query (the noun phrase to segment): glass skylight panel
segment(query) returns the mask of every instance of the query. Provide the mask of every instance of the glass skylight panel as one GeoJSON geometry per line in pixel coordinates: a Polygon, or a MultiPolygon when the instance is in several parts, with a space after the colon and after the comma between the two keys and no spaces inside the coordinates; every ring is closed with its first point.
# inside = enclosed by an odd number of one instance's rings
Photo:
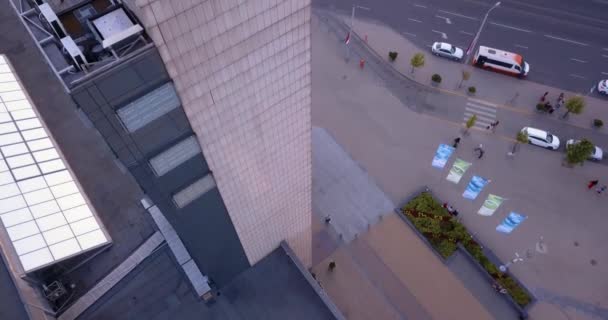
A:
{"type": "Polygon", "coordinates": [[[16,183],[10,183],[12,184],[8,184],[0,186],[0,199],[3,199],[12,197],[20,194],[21,192],[18,187],[16,183]]]}
{"type": "Polygon", "coordinates": [[[5,57],[0,54],[0,219],[12,243],[12,247],[17,255],[25,272],[29,272],[82,252],[108,243],[109,239],[81,192],[44,127],[43,122],[36,113],[9,65],[4,63],[5,57]]]}
{"type": "Polygon", "coordinates": [[[40,139],[31,141],[27,141],[26,143],[31,151],[35,151],[47,149],[51,148],[53,146],[52,143],[49,138],[42,138],[44,139],[40,139]]]}
{"type": "Polygon", "coordinates": [[[55,213],[61,211],[56,201],[55,200],[51,200],[51,201],[44,202],[36,205],[30,206],[29,208],[34,217],[38,219],[39,218],[55,213]]]}
{"type": "Polygon", "coordinates": [[[42,177],[36,177],[30,179],[22,180],[17,183],[22,193],[25,193],[41,189],[47,187],[46,180],[42,177]]]}
{"type": "Polygon", "coordinates": [[[35,113],[32,109],[26,109],[22,110],[14,111],[10,112],[11,115],[14,120],[21,120],[26,119],[33,118],[37,117],[35,113]]]}
{"type": "Polygon", "coordinates": [[[42,162],[50,160],[59,158],[57,151],[53,148],[54,149],[49,149],[41,151],[35,152],[33,153],[34,157],[36,160],[36,162],[42,162]]]}
{"type": "Polygon", "coordinates": [[[29,165],[31,166],[22,167],[14,169],[12,169],[12,172],[14,176],[17,181],[24,179],[30,178],[41,174],[40,171],[36,165],[29,165]]]}
{"type": "Polygon", "coordinates": [[[48,137],[44,129],[42,128],[37,128],[39,129],[34,129],[25,131],[21,131],[23,138],[27,141],[48,137]]]}
{"type": "Polygon", "coordinates": [[[40,128],[42,126],[39,120],[35,118],[31,119],[29,119],[17,121],[16,123],[18,128],[22,131],[36,128],[40,128]]]}
{"type": "Polygon", "coordinates": [[[9,114],[10,113],[6,112],[4,105],[0,101],[0,123],[3,123],[12,121],[12,119],[9,114]]]}
{"type": "Polygon", "coordinates": [[[6,146],[0,147],[0,150],[5,158],[7,157],[28,153],[29,151],[26,146],[25,143],[17,143],[19,144],[14,144],[6,146]]]}
{"type": "Polygon", "coordinates": [[[48,173],[58,171],[64,169],[65,169],[65,165],[61,159],[56,159],[58,160],[53,160],[40,163],[38,163],[38,165],[43,173],[48,173]]]}
{"type": "Polygon", "coordinates": [[[7,122],[9,123],[4,123],[0,124],[0,134],[4,134],[14,132],[18,131],[17,130],[16,126],[11,122],[7,122]]]}
{"type": "Polygon", "coordinates": [[[182,208],[190,203],[210,190],[215,187],[215,182],[212,176],[209,174],[204,177],[196,181],[187,187],[177,193],[173,195],[173,199],[178,208],[182,208]]]}
{"type": "Polygon", "coordinates": [[[55,173],[50,174],[46,174],[45,173],[44,178],[49,186],[52,186],[60,184],[67,182],[72,181],[72,178],[70,174],[67,170],[63,170],[55,173]]]}
{"type": "Polygon", "coordinates": [[[169,82],[150,92],[121,108],[116,111],[118,115],[129,132],[134,132],[179,106],[180,104],[178,96],[172,83],[169,82]]]}
{"type": "Polygon", "coordinates": [[[30,221],[34,219],[30,212],[28,207],[16,210],[0,215],[1,220],[5,227],[9,227],[25,222],[30,221]]]}
{"type": "MultiPolygon", "coordinates": [[[[9,170],[4,172],[0,172],[0,186],[3,185],[14,182],[14,180],[12,175],[9,170]]],[[[1,207],[0,209],[1,211],[1,207]]]]}
{"type": "Polygon", "coordinates": [[[27,153],[22,155],[11,157],[6,158],[6,162],[10,168],[16,168],[21,167],[32,164],[34,163],[34,159],[31,154],[27,153]]]}
{"type": "Polygon", "coordinates": [[[194,136],[190,136],[167,149],[161,153],[150,159],[150,163],[156,175],[160,177],[193,157],[201,152],[200,148],[196,139],[194,136]]]}
{"type": "Polygon", "coordinates": [[[13,111],[28,109],[32,108],[30,103],[26,100],[16,100],[18,101],[13,101],[7,102],[9,101],[4,101],[4,104],[7,110],[12,112],[13,111]]]}
{"type": "Polygon", "coordinates": [[[1,134],[0,137],[0,146],[6,146],[21,142],[23,141],[23,140],[20,134],[16,132],[17,133],[1,134]]]}
{"type": "MultiPolygon", "coordinates": [[[[2,82],[4,83],[0,83],[0,92],[7,92],[12,91],[19,90],[19,86],[17,82],[2,82]]],[[[0,65],[0,69],[2,68],[0,65]]]]}

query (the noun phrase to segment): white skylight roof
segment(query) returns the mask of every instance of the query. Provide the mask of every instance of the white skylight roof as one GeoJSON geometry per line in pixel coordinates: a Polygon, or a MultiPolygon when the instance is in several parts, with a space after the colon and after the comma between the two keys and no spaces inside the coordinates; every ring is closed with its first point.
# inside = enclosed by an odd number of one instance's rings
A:
{"type": "Polygon", "coordinates": [[[0,54],[0,220],[25,271],[28,272],[108,243],[109,239],[104,229],[86,201],[52,141],[5,57],[0,54]]]}

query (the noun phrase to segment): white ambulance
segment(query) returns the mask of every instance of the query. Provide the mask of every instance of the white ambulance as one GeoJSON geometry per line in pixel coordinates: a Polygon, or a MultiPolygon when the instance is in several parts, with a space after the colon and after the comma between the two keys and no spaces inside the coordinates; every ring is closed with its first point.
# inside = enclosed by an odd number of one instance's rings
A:
{"type": "Polygon", "coordinates": [[[473,64],[478,67],[486,69],[490,69],[497,72],[513,75],[523,78],[528,74],[530,67],[528,63],[524,61],[523,57],[521,55],[501,50],[483,46],[480,46],[476,52],[474,57],[473,64]]]}

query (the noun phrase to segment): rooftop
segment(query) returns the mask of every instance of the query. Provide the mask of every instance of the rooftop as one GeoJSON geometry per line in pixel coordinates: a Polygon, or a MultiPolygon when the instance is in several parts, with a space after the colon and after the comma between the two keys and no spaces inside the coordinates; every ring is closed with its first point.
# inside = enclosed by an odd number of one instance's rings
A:
{"type": "Polygon", "coordinates": [[[195,296],[180,268],[168,248],[164,247],[139,266],[126,278],[82,315],[79,319],[153,319],[242,320],[248,319],[283,320],[336,319],[281,246],[258,263],[240,275],[222,290],[214,303],[207,305],[195,296]]]}
{"type": "Polygon", "coordinates": [[[141,50],[152,46],[137,18],[127,8],[108,0],[64,0],[43,1],[7,0],[10,4],[7,9],[12,9],[17,13],[30,34],[25,36],[33,38],[53,71],[68,91],[98,74],[137,54],[141,50]]]}
{"type": "MultiPolygon", "coordinates": [[[[15,283],[26,303],[39,306],[45,304],[42,285],[48,285],[58,280],[69,288],[68,284],[75,284],[72,299],[76,299],[94,285],[127,257],[148,238],[154,231],[152,220],[140,203],[143,194],[136,182],[118,162],[102,137],[79,116],[76,106],[63,85],[46,63],[42,54],[15,12],[10,7],[9,0],[1,0],[0,3],[11,10],[0,10],[0,28],[3,39],[0,43],[0,52],[8,58],[22,86],[28,93],[30,101],[36,106],[39,120],[44,123],[49,135],[54,137],[55,148],[61,151],[66,163],[71,169],[71,176],[78,181],[83,191],[88,197],[89,203],[105,226],[108,236],[115,245],[106,248],[102,251],[96,250],[84,253],[33,272],[28,275],[30,282],[25,281],[17,277],[15,283]]],[[[13,250],[4,250],[4,254],[8,265],[20,264],[13,250]]],[[[65,301],[58,304],[49,303],[49,309],[60,307],[65,301]]],[[[36,319],[35,313],[41,311],[30,307],[29,312],[34,314],[31,318],[36,319]]]]}

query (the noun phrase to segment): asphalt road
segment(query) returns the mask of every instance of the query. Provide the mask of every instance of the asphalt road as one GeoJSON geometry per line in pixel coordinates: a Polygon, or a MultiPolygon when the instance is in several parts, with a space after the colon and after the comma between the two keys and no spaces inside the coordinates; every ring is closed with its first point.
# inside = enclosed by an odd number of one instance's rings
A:
{"type": "MultiPolygon", "coordinates": [[[[550,0],[503,0],[498,8],[492,11],[477,45],[484,45],[522,54],[531,66],[529,80],[568,90],[586,93],[601,79],[608,79],[608,0],[572,0],[568,1],[550,0]]],[[[358,17],[365,17],[384,22],[407,37],[420,47],[429,47],[434,41],[446,41],[467,50],[486,12],[496,2],[492,0],[358,0],[357,4],[371,10],[358,9],[356,13],[358,17]]],[[[334,9],[338,11],[350,13],[353,2],[341,0],[314,0],[314,6],[334,9]]]]}

